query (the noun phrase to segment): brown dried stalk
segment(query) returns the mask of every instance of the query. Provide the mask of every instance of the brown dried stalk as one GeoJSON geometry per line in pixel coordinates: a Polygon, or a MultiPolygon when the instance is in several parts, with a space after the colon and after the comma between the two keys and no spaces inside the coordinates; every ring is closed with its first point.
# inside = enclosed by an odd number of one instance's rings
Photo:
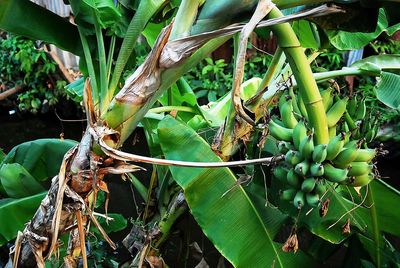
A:
{"type": "Polygon", "coordinates": [[[238,115],[248,123],[251,125],[255,125],[254,121],[248,116],[244,110],[241,100],[240,93],[240,87],[243,81],[244,73],[244,66],[246,62],[246,54],[248,39],[256,26],[275,6],[270,0],[260,0],[253,15],[250,20],[243,28],[240,33],[239,40],[240,38],[239,46],[236,58],[235,70],[234,75],[234,80],[232,94],[232,103],[237,115],[238,115]]]}

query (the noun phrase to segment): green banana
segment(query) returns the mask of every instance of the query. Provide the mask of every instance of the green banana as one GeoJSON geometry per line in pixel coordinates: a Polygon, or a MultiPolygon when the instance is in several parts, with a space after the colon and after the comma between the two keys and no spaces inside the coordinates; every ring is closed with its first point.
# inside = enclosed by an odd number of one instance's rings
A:
{"type": "Polygon", "coordinates": [[[332,106],[333,102],[333,93],[332,95],[333,88],[329,88],[320,92],[322,99],[323,104],[325,109],[325,111],[329,111],[327,110],[332,106]]]}
{"type": "Polygon", "coordinates": [[[330,140],[331,139],[336,136],[336,127],[337,126],[328,128],[329,136],[330,140]]]}
{"type": "Polygon", "coordinates": [[[359,126],[355,126],[357,127],[351,131],[351,135],[353,139],[357,139],[356,140],[361,138],[360,132],[360,128],[359,126]]]}
{"type": "Polygon", "coordinates": [[[365,137],[367,143],[371,142],[373,139],[374,134],[375,136],[375,131],[372,127],[366,134],[365,137]]]}
{"type": "Polygon", "coordinates": [[[318,194],[319,196],[323,196],[327,190],[326,191],[326,187],[323,183],[323,181],[318,181],[316,184],[315,189],[314,187],[314,192],[318,194]]]}
{"type": "Polygon", "coordinates": [[[316,146],[315,146],[312,154],[312,158],[314,162],[322,163],[326,159],[327,155],[327,145],[325,144],[320,144],[316,146]]]}
{"type": "Polygon", "coordinates": [[[371,115],[369,115],[363,120],[362,121],[361,126],[361,130],[360,130],[364,135],[368,132],[371,127],[370,123],[372,120],[372,119],[371,115]]]}
{"type": "Polygon", "coordinates": [[[346,180],[348,172],[348,169],[335,168],[335,167],[328,163],[325,163],[324,166],[324,177],[328,180],[332,182],[339,183],[343,182],[346,180]]]}
{"type": "Polygon", "coordinates": [[[299,148],[299,150],[302,155],[305,159],[311,159],[313,151],[314,151],[313,134],[310,134],[301,141],[299,148]]]}
{"type": "Polygon", "coordinates": [[[350,129],[347,123],[348,122],[342,122],[341,126],[340,127],[340,131],[343,132],[347,133],[350,132],[350,129]]]}
{"type": "Polygon", "coordinates": [[[337,166],[343,168],[347,167],[350,163],[354,161],[357,156],[359,147],[356,141],[351,141],[353,142],[349,142],[348,145],[346,144],[345,148],[340,152],[334,160],[335,166],[337,166]]]}
{"type": "Polygon", "coordinates": [[[287,183],[291,186],[297,189],[298,188],[299,188],[301,184],[301,180],[302,180],[300,176],[295,173],[293,169],[290,169],[288,173],[287,174],[287,183]]]}
{"type": "Polygon", "coordinates": [[[374,149],[359,149],[356,158],[352,161],[357,162],[370,162],[376,155],[376,150],[374,149]]]}
{"type": "Polygon", "coordinates": [[[295,170],[296,173],[302,176],[306,176],[307,173],[309,169],[310,165],[308,161],[309,160],[305,160],[301,162],[296,165],[294,170],[295,170]]]}
{"type": "Polygon", "coordinates": [[[369,130],[367,132],[365,136],[366,142],[372,142],[375,138],[378,132],[379,128],[379,127],[378,123],[376,119],[374,119],[369,130]]]}
{"type": "Polygon", "coordinates": [[[320,198],[318,194],[308,193],[306,195],[306,201],[309,206],[314,207],[318,206],[318,205],[320,202],[320,198]]]}
{"type": "Polygon", "coordinates": [[[339,154],[342,149],[344,145],[344,141],[346,134],[342,132],[329,141],[327,148],[327,154],[326,159],[328,160],[332,160],[339,154]]]}
{"type": "Polygon", "coordinates": [[[280,112],[282,121],[287,128],[293,129],[298,123],[298,122],[293,113],[292,99],[288,99],[281,107],[280,105],[280,112]]]}
{"type": "Polygon", "coordinates": [[[283,92],[279,99],[278,105],[279,107],[279,110],[287,100],[288,96],[287,92],[283,92]]]}
{"type": "Polygon", "coordinates": [[[354,118],[356,120],[361,120],[365,117],[366,113],[366,100],[364,97],[361,101],[361,102],[358,103],[354,118]]]}
{"type": "Polygon", "coordinates": [[[292,129],[287,128],[283,127],[278,124],[272,119],[271,119],[269,123],[269,130],[272,136],[278,140],[288,141],[292,141],[293,131],[292,129]]]}
{"type": "Polygon", "coordinates": [[[301,116],[301,111],[299,109],[297,102],[297,98],[295,94],[294,95],[293,87],[290,87],[289,90],[289,95],[292,99],[292,103],[293,109],[294,112],[297,117],[300,116],[301,116]]]}
{"type": "Polygon", "coordinates": [[[379,128],[380,128],[377,122],[373,127],[373,132],[371,138],[369,142],[373,141],[377,136],[378,132],[379,132],[379,128]]]}
{"type": "Polygon", "coordinates": [[[360,176],[364,174],[367,174],[372,171],[373,167],[373,165],[369,164],[366,162],[353,162],[351,163],[350,164],[351,168],[349,171],[348,176],[360,176]]]}
{"type": "Polygon", "coordinates": [[[303,160],[302,156],[298,151],[290,150],[286,153],[285,157],[285,161],[289,164],[293,165],[293,166],[298,164],[299,163],[303,160]]]}
{"type": "Polygon", "coordinates": [[[286,127],[282,121],[275,117],[273,119],[274,123],[275,123],[282,127],[286,128],[286,127]]]}
{"type": "Polygon", "coordinates": [[[310,168],[310,171],[311,175],[312,175],[316,177],[322,176],[324,173],[324,166],[322,164],[318,163],[313,163],[310,168]]]}
{"type": "Polygon", "coordinates": [[[304,193],[308,193],[312,191],[314,188],[316,184],[316,180],[312,177],[311,178],[307,178],[303,181],[301,185],[301,189],[304,193]]]}
{"type": "Polygon", "coordinates": [[[347,100],[348,102],[348,97],[345,97],[345,98],[337,100],[329,110],[327,113],[327,119],[328,127],[332,127],[335,126],[343,115],[346,110],[347,100]]]}
{"type": "Polygon", "coordinates": [[[286,154],[289,150],[294,149],[293,145],[289,142],[283,141],[279,141],[277,147],[279,152],[283,154],[286,154]]]}
{"type": "Polygon", "coordinates": [[[274,177],[283,182],[286,182],[287,178],[288,169],[283,167],[284,166],[277,166],[273,171],[273,173],[274,177]]]}
{"type": "Polygon", "coordinates": [[[293,200],[294,206],[299,209],[301,209],[305,204],[305,193],[301,191],[298,191],[295,196],[293,200]]]}
{"type": "Polygon", "coordinates": [[[300,143],[307,135],[307,129],[303,120],[301,120],[296,126],[293,130],[293,142],[296,149],[299,149],[300,145],[300,143]]]}
{"type": "Polygon", "coordinates": [[[344,144],[346,144],[350,141],[351,133],[349,132],[344,132],[345,134],[344,140],[344,144]]]}
{"type": "Polygon", "coordinates": [[[297,190],[292,188],[290,189],[288,189],[280,192],[280,198],[283,200],[288,201],[293,200],[293,199],[295,196],[297,192],[297,190]]]}
{"type": "Polygon", "coordinates": [[[303,99],[302,100],[301,96],[299,96],[298,101],[298,107],[300,111],[302,116],[307,120],[308,120],[308,115],[303,99]]]}
{"type": "Polygon", "coordinates": [[[357,128],[355,121],[351,118],[350,114],[346,111],[345,110],[344,117],[345,121],[348,127],[351,131],[357,128]]]}
{"type": "Polygon", "coordinates": [[[347,110],[351,118],[354,118],[355,116],[355,114],[358,104],[356,95],[355,95],[349,99],[347,106],[347,110]]]}
{"type": "Polygon", "coordinates": [[[352,148],[357,147],[357,145],[361,142],[357,140],[353,140],[351,141],[350,141],[346,143],[345,142],[344,148],[352,148]]]}
{"type": "Polygon", "coordinates": [[[354,187],[360,187],[364,186],[368,184],[374,179],[374,175],[371,173],[367,173],[362,175],[353,177],[351,181],[350,185],[354,187]]]}

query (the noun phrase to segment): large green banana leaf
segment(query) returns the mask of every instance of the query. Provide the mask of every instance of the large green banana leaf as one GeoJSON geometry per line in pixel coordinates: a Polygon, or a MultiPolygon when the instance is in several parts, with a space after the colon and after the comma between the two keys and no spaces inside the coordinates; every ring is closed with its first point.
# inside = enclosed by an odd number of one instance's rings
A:
{"type": "Polygon", "coordinates": [[[76,26],[72,24],[67,20],[35,4],[28,0],[2,0],[0,3],[0,29],[37,40],[42,40],[48,43],[54,44],[58,47],[71,52],[82,57],[83,52],[76,26]]]}
{"type": "Polygon", "coordinates": [[[17,231],[23,229],[25,223],[31,219],[46,193],[41,181],[52,177],[57,174],[64,155],[76,142],[71,140],[49,139],[42,139],[23,143],[13,148],[6,156],[2,157],[2,161],[0,164],[0,196],[9,198],[0,199],[0,246],[16,237],[17,231]]]}
{"type": "Polygon", "coordinates": [[[45,196],[47,192],[44,192],[31,196],[19,199],[14,199],[10,198],[2,199],[0,201],[0,246],[6,242],[11,240],[15,238],[19,230],[23,230],[25,223],[29,221],[32,217],[37,209],[41,201],[45,196]]]}
{"type": "Polygon", "coordinates": [[[0,193],[5,195],[11,198],[20,198],[25,197],[36,194],[45,190],[37,180],[21,165],[17,163],[3,164],[0,169],[0,180],[2,188],[0,191],[0,193]]]}
{"type": "Polygon", "coordinates": [[[0,169],[3,165],[8,164],[17,163],[24,167],[37,181],[42,181],[57,174],[62,160],[65,153],[76,144],[76,141],[71,140],[49,139],[39,139],[19,144],[11,150],[0,164],[0,169]]]}
{"type": "Polygon", "coordinates": [[[400,216],[397,210],[397,208],[400,202],[400,192],[384,182],[384,181],[377,179],[370,183],[368,191],[369,201],[366,205],[370,205],[372,207],[367,210],[361,210],[360,212],[364,219],[368,220],[369,224],[369,228],[370,237],[360,236],[360,240],[366,249],[366,250],[370,252],[372,258],[378,266],[383,265],[387,265],[387,262],[393,261],[390,257],[392,249],[388,245],[384,233],[388,233],[396,236],[400,236],[400,229],[397,224],[400,220],[400,216]]]}
{"type": "MultiPolygon", "coordinates": [[[[284,253],[281,249],[281,244],[274,242],[274,237],[282,221],[276,218],[277,213],[271,212],[272,208],[264,207],[265,211],[260,211],[247,194],[242,187],[233,187],[236,183],[235,175],[227,168],[219,168],[215,169],[170,167],[173,178],[184,190],[186,200],[194,217],[204,232],[222,254],[236,267],[310,267],[309,258],[300,253],[294,254],[284,253]],[[264,215],[269,215],[269,218],[264,218],[264,215]]],[[[169,159],[204,162],[205,161],[221,161],[213,152],[208,144],[193,130],[169,116],[168,116],[159,123],[158,133],[161,146],[165,156],[169,159]]]]}
{"type": "Polygon", "coordinates": [[[367,33],[365,32],[352,32],[336,30],[327,30],[326,32],[331,43],[335,47],[340,50],[359,49],[365,46],[370,42],[375,39],[381,34],[385,32],[389,35],[391,35],[397,31],[400,27],[400,22],[394,25],[390,25],[386,14],[384,9],[382,7],[379,11],[378,20],[376,28],[374,32],[367,33]]]}

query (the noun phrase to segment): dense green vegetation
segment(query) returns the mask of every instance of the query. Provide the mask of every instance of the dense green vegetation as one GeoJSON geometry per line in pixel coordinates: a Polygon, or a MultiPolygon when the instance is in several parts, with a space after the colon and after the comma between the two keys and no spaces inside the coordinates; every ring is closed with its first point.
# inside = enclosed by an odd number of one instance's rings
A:
{"type": "MultiPolygon", "coordinates": [[[[135,266],[166,267],[164,257],[180,216],[191,214],[203,232],[224,258],[236,267],[312,267],[323,264],[340,251],[346,251],[336,266],[361,267],[391,267],[399,264],[399,253],[392,245],[392,237],[400,237],[397,208],[400,201],[400,192],[380,178],[376,163],[386,152],[374,142],[382,122],[396,123],[400,100],[400,60],[396,43],[376,41],[381,34],[390,36],[400,29],[399,8],[396,2],[382,1],[373,6],[369,1],[333,1],[340,6],[313,6],[324,1],[275,1],[276,7],[270,1],[196,0],[168,1],[70,1],[76,26],[29,2],[8,0],[0,4],[0,29],[52,43],[83,57],[80,66],[84,77],[65,87],[68,93],[75,101],[82,101],[87,117],[87,129],[78,143],[65,140],[38,140],[19,145],[0,160],[0,215],[8,215],[0,226],[0,242],[4,244],[16,238],[13,261],[28,267],[57,266],[62,263],[68,266],[119,265],[103,251],[106,243],[112,250],[118,247],[106,234],[126,227],[128,221],[119,215],[96,213],[101,209],[107,210],[108,176],[115,175],[131,182],[140,199],[140,212],[124,242],[133,257],[124,263],[135,266]],[[277,39],[278,48],[272,57],[259,52],[247,59],[248,38],[257,22],[264,18],[270,25],[256,30],[260,38],[269,37],[271,31],[277,39]],[[121,151],[121,147],[139,126],[143,129],[150,155],[146,157],[121,151]],[[341,54],[346,50],[358,49],[370,44],[376,54],[344,67],[341,54]],[[209,55],[228,40],[233,40],[233,60],[228,64],[209,55]],[[147,181],[138,180],[134,172],[143,171],[142,163],[152,164],[147,181]],[[343,78],[352,75],[361,77],[354,88],[350,89],[343,78]],[[224,28],[237,22],[249,22],[235,31],[224,28]],[[147,43],[135,49],[135,44],[141,34],[147,43]],[[115,218],[115,225],[107,225],[108,217],[115,218]],[[222,28],[225,34],[220,32],[204,33],[222,28]],[[60,247],[58,240],[69,241],[60,247]],[[23,228],[24,224],[31,216],[31,222],[23,228]]],[[[201,256],[200,262],[212,261],[201,256]]]]}

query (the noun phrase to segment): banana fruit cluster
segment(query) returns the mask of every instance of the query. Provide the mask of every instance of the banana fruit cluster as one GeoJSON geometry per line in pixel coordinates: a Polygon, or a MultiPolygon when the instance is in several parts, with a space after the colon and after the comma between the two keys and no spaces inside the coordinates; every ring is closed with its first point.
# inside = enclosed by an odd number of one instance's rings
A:
{"type": "MultiPolygon", "coordinates": [[[[277,165],[273,171],[274,177],[282,182],[287,187],[279,193],[282,200],[293,201],[294,206],[299,209],[307,205],[315,207],[320,203],[320,199],[326,191],[328,186],[337,183],[357,187],[366,185],[374,178],[372,161],[376,155],[376,150],[367,148],[364,138],[360,139],[362,132],[358,131],[358,138],[356,138],[349,125],[347,116],[354,122],[364,119],[366,112],[365,100],[357,104],[350,109],[348,97],[340,97],[331,88],[320,91],[327,116],[327,121],[329,129],[330,139],[329,144],[315,144],[313,131],[309,126],[305,106],[301,98],[297,99],[292,89],[282,95],[279,102],[280,119],[272,117],[269,126],[270,134],[276,139],[279,152],[285,155],[285,160],[277,165]],[[342,126],[346,124],[347,128],[342,126]]],[[[358,129],[355,123],[351,128],[358,129]]]]}
{"type": "Polygon", "coordinates": [[[350,130],[354,139],[359,139],[364,138],[366,141],[368,143],[374,140],[377,134],[379,129],[379,125],[378,121],[379,115],[377,114],[374,116],[371,112],[367,114],[366,111],[366,100],[363,96],[360,100],[357,95],[354,95],[349,101],[347,105],[347,110],[344,116],[345,119],[343,123],[343,127],[350,130]]]}

